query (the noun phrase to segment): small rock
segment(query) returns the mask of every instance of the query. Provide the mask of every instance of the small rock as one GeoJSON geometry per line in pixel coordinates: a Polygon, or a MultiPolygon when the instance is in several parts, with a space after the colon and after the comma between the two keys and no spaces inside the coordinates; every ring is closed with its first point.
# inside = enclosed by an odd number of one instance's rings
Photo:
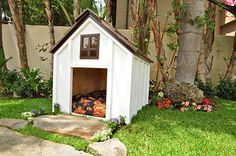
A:
{"type": "Polygon", "coordinates": [[[27,121],[20,119],[14,119],[2,118],[4,119],[0,119],[0,126],[8,127],[12,129],[17,129],[24,128],[28,123],[27,121]]]}
{"type": "Polygon", "coordinates": [[[89,145],[89,148],[94,151],[98,154],[102,156],[127,156],[127,151],[126,146],[122,143],[116,138],[112,138],[114,139],[106,140],[108,141],[94,143],[89,145]]]}

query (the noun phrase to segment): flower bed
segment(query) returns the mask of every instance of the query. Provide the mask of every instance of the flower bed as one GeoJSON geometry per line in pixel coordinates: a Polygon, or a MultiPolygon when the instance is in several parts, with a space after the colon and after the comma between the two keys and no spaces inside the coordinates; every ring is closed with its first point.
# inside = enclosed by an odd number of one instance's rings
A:
{"type": "Polygon", "coordinates": [[[151,97],[150,102],[149,100],[149,105],[156,105],[157,109],[167,109],[171,108],[172,109],[176,109],[182,112],[189,111],[195,111],[212,112],[215,108],[215,106],[214,101],[207,98],[204,98],[201,103],[197,103],[194,101],[184,101],[180,103],[174,103],[169,99],[164,97],[164,96],[163,92],[159,92],[159,93],[151,97]]]}

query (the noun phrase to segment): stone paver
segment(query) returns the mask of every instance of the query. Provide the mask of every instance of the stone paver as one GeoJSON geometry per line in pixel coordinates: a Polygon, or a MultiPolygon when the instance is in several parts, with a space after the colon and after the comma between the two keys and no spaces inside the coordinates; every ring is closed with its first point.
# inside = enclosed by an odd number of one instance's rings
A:
{"type": "Polygon", "coordinates": [[[126,146],[122,143],[116,138],[108,140],[107,141],[94,143],[89,145],[89,148],[96,152],[98,154],[102,156],[127,156],[127,150],[126,146]]]}
{"type": "Polygon", "coordinates": [[[8,127],[12,129],[18,129],[23,128],[27,125],[27,121],[26,120],[18,119],[14,119],[2,118],[4,119],[0,119],[0,126],[8,127]]]}
{"type": "Polygon", "coordinates": [[[75,136],[79,136],[87,140],[90,140],[93,135],[98,131],[99,131],[103,130],[107,128],[107,124],[104,123],[96,119],[82,117],[69,115],[63,115],[65,114],[61,115],[50,115],[40,116],[34,119],[34,127],[37,127],[44,130],[54,132],[75,136]]]}
{"type": "Polygon", "coordinates": [[[60,156],[91,156],[91,155],[81,151],[77,151],[72,147],[67,145],[55,143],[50,141],[43,140],[35,137],[24,135],[11,130],[5,127],[0,127],[0,155],[5,156],[60,156]]]}

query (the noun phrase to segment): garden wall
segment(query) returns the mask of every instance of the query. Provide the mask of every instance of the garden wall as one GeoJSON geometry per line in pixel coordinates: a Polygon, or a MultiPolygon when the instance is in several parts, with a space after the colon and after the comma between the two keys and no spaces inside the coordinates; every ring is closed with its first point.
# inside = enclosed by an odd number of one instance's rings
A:
{"type": "MultiPolygon", "coordinates": [[[[51,70],[51,54],[47,53],[42,53],[44,52],[39,53],[36,48],[38,44],[41,44],[49,42],[48,27],[46,26],[26,25],[26,38],[28,54],[29,65],[32,69],[33,67],[38,68],[42,71],[42,75],[46,78],[49,78],[51,70]],[[45,61],[41,61],[41,59],[46,59],[45,61]]],[[[233,49],[233,37],[227,36],[216,36],[213,48],[213,58],[214,56],[212,73],[213,80],[217,80],[219,74],[224,74],[226,70],[226,65],[224,61],[223,57],[230,57],[232,53],[233,49]]],[[[4,24],[3,27],[3,42],[5,54],[7,58],[11,56],[14,58],[8,62],[7,66],[10,70],[15,69],[19,69],[20,65],[19,55],[17,48],[17,41],[15,35],[14,28],[12,25],[8,25],[4,24]]],[[[55,29],[56,42],[60,39],[69,28],[70,27],[64,27],[56,26],[55,29]]],[[[156,62],[155,59],[155,54],[153,40],[153,36],[150,42],[149,50],[151,59],[156,62]]],[[[155,80],[156,65],[154,62],[151,67],[151,78],[155,80]]],[[[119,31],[129,39],[131,38],[131,34],[130,30],[123,30],[125,29],[119,31]]],[[[165,48],[167,54],[167,58],[170,60],[172,53],[165,48]]],[[[171,39],[165,38],[165,42],[166,44],[170,42],[171,39]]],[[[174,75],[173,71],[170,75],[174,75]]]]}

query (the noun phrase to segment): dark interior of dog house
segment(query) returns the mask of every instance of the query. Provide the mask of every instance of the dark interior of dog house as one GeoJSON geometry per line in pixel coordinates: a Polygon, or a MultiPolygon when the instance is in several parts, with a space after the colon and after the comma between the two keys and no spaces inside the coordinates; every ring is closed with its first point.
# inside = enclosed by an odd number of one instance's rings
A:
{"type": "Polygon", "coordinates": [[[74,68],[73,71],[73,87],[72,94],[73,92],[72,103],[72,112],[78,114],[86,115],[91,116],[105,118],[106,114],[106,98],[107,76],[107,69],[87,68],[74,68]]]}

